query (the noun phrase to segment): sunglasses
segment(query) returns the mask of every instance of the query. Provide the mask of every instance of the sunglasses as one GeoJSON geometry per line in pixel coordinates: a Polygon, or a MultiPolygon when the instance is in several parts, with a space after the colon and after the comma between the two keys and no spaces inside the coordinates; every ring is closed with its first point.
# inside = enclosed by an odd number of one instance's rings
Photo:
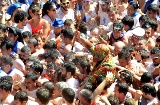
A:
{"type": "Polygon", "coordinates": [[[64,2],[61,4],[65,5],[69,5],[70,2],[64,2]]]}

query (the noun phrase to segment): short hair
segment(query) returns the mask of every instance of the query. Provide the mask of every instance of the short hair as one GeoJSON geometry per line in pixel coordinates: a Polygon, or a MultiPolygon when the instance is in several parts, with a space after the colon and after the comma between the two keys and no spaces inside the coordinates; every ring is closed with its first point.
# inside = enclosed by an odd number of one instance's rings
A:
{"type": "Polygon", "coordinates": [[[83,87],[83,89],[85,89],[89,90],[93,92],[94,91],[94,87],[92,83],[87,81],[88,82],[84,82],[83,87]]]}
{"type": "Polygon", "coordinates": [[[26,101],[28,101],[28,97],[27,92],[20,90],[14,95],[14,100],[18,100],[22,103],[24,101],[28,102],[26,101]]]}
{"type": "Polygon", "coordinates": [[[2,81],[0,84],[0,89],[5,90],[7,92],[11,92],[12,90],[12,85],[14,85],[10,82],[6,81],[2,81]]]}
{"type": "Polygon", "coordinates": [[[111,11],[118,13],[118,10],[114,7],[109,7],[107,10],[107,12],[113,12],[111,11]]]}
{"type": "Polygon", "coordinates": [[[121,72],[120,73],[120,78],[123,78],[126,82],[129,86],[130,85],[133,83],[133,77],[130,71],[125,70],[121,72]]]}
{"type": "Polygon", "coordinates": [[[144,83],[150,83],[151,80],[153,80],[153,75],[151,73],[147,72],[146,72],[142,74],[141,78],[141,82],[144,83]]]}
{"type": "Polygon", "coordinates": [[[73,53],[71,52],[69,52],[64,55],[64,59],[65,61],[69,61],[71,58],[71,60],[75,59],[75,57],[73,53]]]}
{"type": "Polygon", "coordinates": [[[132,98],[127,98],[124,104],[125,105],[135,105],[136,104],[134,99],[132,98]]]}
{"type": "Polygon", "coordinates": [[[82,89],[79,93],[88,103],[92,103],[91,102],[93,95],[92,91],[91,91],[87,89],[82,89]]]}
{"type": "Polygon", "coordinates": [[[34,38],[30,38],[28,41],[29,44],[33,44],[35,48],[37,45],[38,47],[38,41],[34,38]]]}
{"type": "Polygon", "coordinates": [[[20,20],[22,22],[26,17],[27,19],[28,15],[25,11],[21,10],[19,11],[15,14],[14,19],[15,23],[19,23],[20,20]]]}
{"type": "Polygon", "coordinates": [[[4,81],[9,82],[13,85],[13,78],[10,76],[2,76],[0,79],[0,83],[4,81]]]}
{"type": "Polygon", "coordinates": [[[143,29],[146,29],[151,28],[151,25],[147,22],[145,22],[142,26],[143,29]]]}
{"type": "Polygon", "coordinates": [[[70,28],[64,28],[66,29],[62,29],[61,33],[63,34],[64,38],[68,38],[68,39],[72,40],[74,36],[74,33],[72,29],[70,28]]]}
{"type": "Polygon", "coordinates": [[[36,93],[36,95],[39,100],[42,104],[48,104],[48,103],[50,99],[50,95],[49,90],[48,90],[44,88],[39,88],[36,93]]]}
{"type": "Polygon", "coordinates": [[[153,19],[149,19],[149,24],[150,24],[152,29],[155,31],[157,31],[158,25],[157,21],[153,19]]]}
{"type": "Polygon", "coordinates": [[[34,81],[38,80],[38,76],[36,72],[32,71],[29,72],[24,76],[27,80],[29,78],[33,81],[34,81]]]}
{"type": "Polygon", "coordinates": [[[128,91],[129,87],[127,83],[123,82],[118,82],[115,86],[119,87],[118,88],[119,93],[124,93],[124,95],[126,95],[128,91]]]}
{"type": "Polygon", "coordinates": [[[45,52],[44,57],[45,59],[50,58],[53,60],[53,59],[58,58],[59,52],[55,49],[51,49],[53,50],[49,50],[46,54],[45,52]]]}
{"type": "Polygon", "coordinates": [[[50,40],[46,42],[43,46],[44,49],[57,49],[57,46],[56,41],[52,40],[50,40]]]}
{"type": "Polygon", "coordinates": [[[3,55],[0,59],[5,65],[8,65],[13,66],[13,62],[12,57],[11,57],[8,55],[3,55]]]}
{"type": "Polygon", "coordinates": [[[57,69],[57,65],[53,62],[49,62],[48,64],[47,62],[47,68],[53,69],[57,69]]]}
{"type": "Polygon", "coordinates": [[[159,101],[160,99],[160,89],[158,89],[157,93],[157,97],[159,101]]]}
{"type": "Polygon", "coordinates": [[[7,39],[3,41],[0,46],[1,48],[5,47],[8,51],[10,48],[13,52],[14,46],[14,42],[11,41],[7,39]]]}
{"type": "Polygon", "coordinates": [[[41,10],[40,7],[36,6],[33,6],[31,9],[33,14],[35,14],[35,13],[40,11],[41,10]]]}
{"type": "Polygon", "coordinates": [[[157,47],[153,47],[155,48],[151,49],[150,54],[158,54],[156,55],[160,56],[160,49],[157,47]]]}
{"type": "Polygon", "coordinates": [[[160,42],[160,36],[158,36],[156,40],[156,42],[160,42]]]}
{"type": "Polygon", "coordinates": [[[22,33],[22,38],[26,38],[29,37],[30,39],[31,35],[31,33],[32,32],[26,31],[22,33]]]}
{"type": "Polygon", "coordinates": [[[148,15],[141,15],[139,19],[139,22],[146,22],[150,19],[148,15]]]}
{"type": "Polygon", "coordinates": [[[119,105],[119,101],[117,97],[112,95],[108,97],[108,100],[111,105],[119,105]]]}
{"type": "Polygon", "coordinates": [[[80,66],[83,68],[81,69],[88,68],[86,69],[87,73],[88,74],[89,74],[91,70],[90,69],[91,65],[89,61],[86,59],[84,58],[80,60],[80,66]]]}
{"type": "Polygon", "coordinates": [[[66,19],[64,22],[64,26],[71,26],[72,22],[73,23],[72,19],[66,19]]]}
{"type": "Polygon", "coordinates": [[[129,5],[132,5],[134,9],[135,10],[139,8],[139,6],[137,2],[133,1],[129,2],[129,5]]]}
{"type": "Polygon", "coordinates": [[[113,31],[115,27],[116,29],[118,27],[119,28],[118,31],[122,31],[124,26],[122,23],[123,22],[114,22],[113,25],[113,31]]]}
{"type": "Polygon", "coordinates": [[[33,69],[34,69],[35,72],[40,73],[40,76],[42,74],[43,70],[43,65],[39,62],[35,62],[35,61],[29,66],[33,69]]]}
{"type": "Polygon", "coordinates": [[[68,88],[70,86],[65,82],[57,82],[55,85],[59,87],[61,91],[65,88],[68,88]]]}
{"type": "Polygon", "coordinates": [[[152,97],[156,97],[156,91],[155,87],[151,84],[149,83],[145,83],[147,84],[142,85],[142,91],[147,94],[151,94],[152,97]]]}
{"type": "Polygon", "coordinates": [[[122,19],[122,23],[125,25],[128,25],[131,29],[133,27],[134,23],[134,19],[130,16],[126,16],[122,19]]]}
{"type": "Polygon", "coordinates": [[[157,4],[151,4],[147,7],[147,11],[152,11],[154,13],[158,12],[159,7],[158,6],[157,4]]]}
{"type": "Polygon", "coordinates": [[[74,63],[72,62],[71,62],[68,61],[64,63],[63,66],[64,67],[66,68],[66,72],[71,72],[71,75],[75,75],[75,73],[76,67],[74,63]]]}
{"type": "Polygon", "coordinates": [[[21,52],[25,52],[26,53],[31,52],[31,51],[30,47],[26,46],[24,46],[21,48],[21,52]]]}
{"type": "Polygon", "coordinates": [[[48,89],[50,93],[50,96],[51,98],[54,90],[54,86],[53,82],[47,81],[43,83],[44,88],[48,89]]]}
{"type": "MultiPolygon", "coordinates": [[[[87,24],[85,22],[81,22],[79,26],[79,31],[84,34],[87,34],[87,24]]],[[[78,22],[76,25],[76,28],[78,28],[78,22]]]]}
{"type": "Polygon", "coordinates": [[[128,59],[130,56],[130,52],[125,50],[123,50],[118,53],[118,58],[121,59],[128,59]]]}
{"type": "Polygon", "coordinates": [[[74,102],[75,94],[74,90],[71,88],[64,88],[62,91],[62,97],[69,103],[73,103],[74,102]]]}

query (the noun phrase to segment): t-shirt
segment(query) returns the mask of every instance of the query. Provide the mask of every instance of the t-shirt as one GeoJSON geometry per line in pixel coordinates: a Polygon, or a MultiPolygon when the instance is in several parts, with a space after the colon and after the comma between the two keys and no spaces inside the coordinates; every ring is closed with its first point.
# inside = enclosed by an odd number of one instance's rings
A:
{"type": "Polygon", "coordinates": [[[151,105],[156,104],[158,103],[158,99],[156,98],[152,99],[151,101],[147,101],[147,105],[151,105]]]}
{"type": "Polygon", "coordinates": [[[30,25],[29,24],[25,24],[27,25],[23,27],[25,28],[19,30],[21,30],[21,34],[22,33],[26,31],[29,31],[32,35],[32,30],[30,25]]]}
{"type": "Polygon", "coordinates": [[[38,88],[32,91],[29,91],[27,90],[28,97],[29,96],[33,98],[37,98],[36,93],[38,89],[38,88]]]}
{"type": "Polygon", "coordinates": [[[0,70],[0,78],[7,75],[3,70],[0,70]]]}
{"type": "Polygon", "coordinates": [[[66,14],[63,13],[61,9],[60,8],[57,12],[57,17],[63,20],[64,21],[67,19],[72,19],[74,21],[75,20],[74,15],[74,11],[72,9],[68,9],[68,13],[66,14]]]}

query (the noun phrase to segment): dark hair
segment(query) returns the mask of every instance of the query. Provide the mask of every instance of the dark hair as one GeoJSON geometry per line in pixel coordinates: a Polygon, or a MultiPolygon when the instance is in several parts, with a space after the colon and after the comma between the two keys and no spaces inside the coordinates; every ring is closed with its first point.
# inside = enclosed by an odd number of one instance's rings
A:
{"type": "Polygon", "coordinates": [[[58,52],[56,49],[51,49],[53,50],[49,50],[46,54],[45,52],[44,57],[45,59],[50,58],[53,60],[57,58],[58,58],[59,53],[58,52]]]}
{"type": "Polygon", "coordinates": [[[57,49],[57,45],[55,41],[54,40],[50,40],[46,42],[43,46],[44,49],[49,49],[49,50],[53,49],[57,49]]]}
{"type": "Polygon", "coordinates": [[[34,38],[30,38],[28,41],[28,43],[35,45],[34,46],[34,47],[38,46],[38,41],[34,38]]]}
{"type": "Polygon", "coordinates": [[[157,4],[151,4],[147,7],[147,11],[153,11],[151,12],[156,13],[157,12],[158,14],[158,9],[159,9],[157,4]]]}
{"type": "Polygon", "coordinates": [[[94,87],[92,83],[87,81],[88,82],[82,82],[80,85],[82,86],[83,84],[83,89],[87,89],[93,92],[94,91],[94,87]]]}
{"type": "Polygon", "coordinates": [[[29,37],[30,38],[31,37],[31,33],[28,31],[26,31],[22,33],[22,37],[23,39],[29,37]]]}
{"type": "Polygon", "coordinates": [[[2,50],[4,46],[5,48],[5,49],[9,50],[10,48],[13,52],[14,47],[14,43],[11,41],[7,39],[3,41],[0,46],[2,50]]]}
{"type": "Polygon", "coordinates": [[[125,50],[123,50],[118,53],[118,58],[121,59],[128,59],[130,56],[130,52],[125,50]]]}
{"type": "Polygon", "coordinates": [[[64,26],[72,26],[70,25],[74,23],[73,22],[72,19],[66,19],[64,22],[64,26]]]}
{"type": "Polygon", "coordinates": [[[157,47],[153,47],[155,48],[151,49],[150,54],[158,54],[156,55],[160,56],[160,49],[157,47]]]}
{"type": "Polygon", "coordinates": [[[130,52],[130,53],[134,51],[134,47],[132,46],[124,46],[122,50],[130,52]]]}
{"type": "Polygon", "coordinates": [[[139,6],[137,2],[133,1],[129,2],[129,5],[132,5],[134,9],[135,10],[139,8],[139,6]]]}
{"type": "Polygon", "coordinates": [[[41,63],[37,62],[34,61],[30,66],[33,70],[34,69],[35,72],[40,73],[40,76],[42,74],[43,70],[43,65],[41,63]]]}
{"type": "Polygon", "coordinates": [[[111,96],[108,97],[108,100],[111,105],[119,105],[119,101],[117,97],[111,95],[111,96]]]}
{"type": "Polygon", "coordinates": [[[50,98],[51,98],[54,90],[54,86],[53,82],[48,81],[43,83],[44,88],[48,89],[50,94],[50,98]]]}
{"type": "Polygon", "coordinates": [[[83,98],[84,99],[89,103],[91,104],[91,101],[93,96],[92,91],[91,91],[87,89],[82,89],[79,93],[83,98]]]}
{"type": "Polygon", "coordinates": [[[147,22],[145,22],[142,26],[143,29],[146,29],[151,28],[151,25],[147,22]]]}
{"type": "Polygon", "coordinates": [[[28,101],[28,97],[27,92],[20,90],[14,95],[14,100],[18,100],[22,103],[24,101],[28,102],[26,101],[28,101]]]}
{"type": "Polygon", "coordinates": [[[64,60],[67,61],[71,60],[71,62],[74,58],[75,60],[75,57],[73,53],[71,52],[69,52],[64,55],[64,60]]]}
{"type": "Polygon", "coordinates": [[[72,62],[71,62],[68,61],[64,63],[63,66],[64,67],[66,68],[66,72],[71,72],[71,75],[75,75],[75,73],[76,67],[74,63],[72,62]]]}
{"type": "Polygon", "coordinates": [[[27,80],[29,78],[33,81],[34,81],[38,80],[38,76],[36,72],[32,71],[29,72],[24,76],[27,80]]]}
{"type": "Polygon", "coordinates": [[[0,83],[4,81],[9,82],[13,85],[13,78],[10,76],[2,76],[0,79],[0,83]]]}
{"type": "Polygon", "coordinates": [[[29,21],[32,17],[30,15],[29,10],[33,11],[32,10],[33,8],[38,7],[38,4],[34,3],[33,3],[29,6],[28,13],[28,19],[29,21]]]}
{"type": "Polygon", "coordinates": [[[123,26],[122,22],[114,22],[113,25],[113,31],[115,27],[115,29],[118,28],[117,30],[120,31],[122,31],[124,26],[123,26]]]}
{"type": "Polygon", "coordinates": [[[43,88],[39,88],[36,93],[36,95],[39,100],[42,104],[48,104],[50,99],[50,95],[49,90],[43,88]]]}
{"type": "Polygon", "coordinates": [[[158,89],[157,94],[158,100],[160,100],[160,89],[158,89]]]}
{"type": "Polygon", "coordinates": [[[119,93],[124,93],[124,95],[126,95],[128,91],[129,87],[127,83],[123,82],[118,82],[115,86],[119,87],[118,88],[119,93]]]}
{"type": "Polygon", "coordinates": [[[8,55],[3,55],[0,59],[5,65],[8,65],[13,66],[13,62],[12,57],[11,57],[8,55]]]}
{"type": "MultiPolygon", "coordinates": [[[[87,24],[86,23],[82,21],[79,26],[79,31],[84,34],[87,34],[87,24]]],[[[78,22],[76,25],[76,30],[78,27],[78,22]]]]}
{"type": "Polygon", "coordinates": [[[122,20],[122,22],[124,25],[128,25],[130,27],[128,28],[132,28],[134,24],[134,19],[130,16],[125,16],[122,20]]]}
{"type": "Polygon", "coordinates": [[[151,73],[147,72],[143,73],[143,75],[141,77],[141,82],[144,83],[150,83],[151,81],[152,79],[153,81],[153,75],[151,73]]]}
{"type": "Polygon", "coordinates": [[[154,86],[149,83],[145,83],[147,84],[142,85],[142,91],[146,94],[151,94],[152,97],[156,97],[156,90],[154,86]]]}
{"type": "Polygon", "coordinates": [[[107,10],[107,12],[113,12],[111,11],[118,13],[118,10],[114,7],[109,7],[107,10]]]}
{"type": "Polygon", "coordinates": [[[42,17],[47,14],[48,14],[47,10],[49,10],[53,8],[56,10],[56,6],[54,2],[48,1],[43,5],[42,12],[42,17]]]}
{"type": "Polygon", "coordinates": [[[80,60],[80,65],[82,68],[83,69],[87,68],[86,69],[87,74],[89,74],[91,70],[90,69],[91,65],[89,61],[86,59],[84,58],[80,60]]]}
{"type": "Polygon", "coordinates": [[[12,83],[5,80],[6,81],[2,81],[0,84],[0,89],[5,90],[7,92],[11,92],[12,90],[12,86],[13,84],[12,83]]]}
{"type": "Polygon", "coordinates": [[[150,18],[149,19],[148,15],[141,15],[139,19],[139,22],[147,22],[150,18]]]}
{"type": "Polygon", "coordinates": [[[149,24],[150,24],[152,29],[155,31],[157,31],[158,25],[157,21],[153,19],[149,19],[149,24]]]}
{"type": "Polygon", "coordinates": [[[26,53],[31,52],[31,51],[30,47],[26,46],[24,46],[21,48],[21,52],[25,52],[26,53]]]}
{"type": "Polygon", "coordinates": [[[14,19],[15,23],[19,23],[20,20],[22,22],[27,16],[28,18],[28,14],[24,11],[21,10],[19,11],[15,14],[14,19]]]}
{"type": "Polygon", "coordinates": [[[55,62],[51,62],[47,63],[47,68],[50,68],[55,70],[56,68],[57,70],[57,64],[56,66],[55,62]]]}
{"type": "Polygon", "coordinates": [[[156,40],[156,42],[160,42],[160,36],[158,36],[156,40]]]}
{"type": "Polygon", "coordinates": [[[35,14],[35,13],[40,11],[41,10],[39,6],[33,6],[31,9],[33,14],[35,14]]]}
{"type": "Polygon", "coordinates": [[[125,70],[121,72],[120,73],[120,78],[124,79],[128,85],[131,85],[133,83],[133,79],[132,75],[130,71],[125,70]]]}
{"type": "Polygon", "coordinates": [[[62,97],[69,103],[73,103],[74,102],[75,94],[74,90],[71,88],[64,88],[62,91],[62,97]]]}
{"type": "Polygon", "coordinates": [[[124,104],[125,105],[135,105],[136,103],[134,99],[132,98],[127,98],[124,104]]]}
{"type": "Polygon", "coordinates": [[[63,34],[64,38],[68,38],[68,39],[72,40],[74,36],[73,30],[69,28],[64,28],[66,29],[62,29],[61,33],[63,34]]]}

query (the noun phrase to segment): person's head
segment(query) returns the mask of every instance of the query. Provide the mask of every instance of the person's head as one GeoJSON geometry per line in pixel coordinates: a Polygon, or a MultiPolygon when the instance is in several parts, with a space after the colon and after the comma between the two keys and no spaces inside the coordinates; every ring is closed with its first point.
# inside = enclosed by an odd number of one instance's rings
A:
{"type": "Polygon", "coordinates": [[[38,6],[38,4],[32,3],[29,7],[27,13],[28,11],[28,16],[29,14],[28,19],[28,20],[32,19],[34,16],[33,12],[32,14],[32,9],[38,6]]]}
{"type": "Polygon", "coordinates": [[[145,23],[148,22],[149,18],[148,15],[141,15],[139,19],[140,26],[141,26],[145,23]]]}
{"type": "Polygon", "coordinates": [[[56,41],[52,40],[47,41],[43,46],[43,50],[44,48],[45,52],[47,52],[52,49],[57,49],[57,45],[56,41]]]}
{"type": "Polygon", "coordinates": [[[113,25],[113,34],[115,39],[116,37],[116,39],[120,37],[122,33],[123,29],[123,25],[122,22],[114,22],[113,25]]]}
{"type": "Polygon", "coordinates": [[[111,95],[111,96],[108,97],[108,100],[111,105],[119,105],[119,101],[117,97],[111,95]]]}
{"type": "Polygon", "coordinates": [[[131,16],[136,12],[139,7],[137,2],[135,1],[131,2],[129,2],[129,4],[127,8],[127,13],[130,17],[131,16]]]}
{"type": "Polygon", "coordinates": [[[69,28],[66,28],[62,30],[61,33],[61,37],[62,41],[66,44],[71,43],[74,36],[74,34],[73,30],[69,28]]]}
{"type": "Polygon", "coordinates": [[[150,18],[151,19],[156,19],[156,17],[158,13],[158,9],[159,9],[157,4],[150,4],[147,8],[147,14],[150,18]]]}
{"type": "Polygon", "coordinates": [[[160,102],[160,89],[158,89],[157,93],[157,97],[160,102]]]}
{"type": "Polygon", "coordinates": [[[141,50],[147,50],[147,46],[146,46],[148,43],[146,38],[142,37],[138,37],[138,40],[136,44],[135,45],[135,50],[138,50],[136,51],[141,50]]]}
{"type": "Polygon", "coordinates": [[[147,38],[153,37],[152,36],[151,31],[152,33],[151,29],[152,31],[151,25],[147,22],[143,24],[142,27],[145,31],[145,35],[143,35],[147,38]]]}
{"type": "Polygon", "coordinates": [[[116,22],[118,19],[118,10],[117,9],[113,7],[109,7],[107,10],[107,13],[109,18],[111,22],[116,22]]]}
{"type": "Polygon", "coordinates": [[[0,11],[2,8],[6,8],[7,4],[6,0],[1,0],[0,3],[0,11]]]}
{"type": "Polygon", "coordinates": [[[19,11],[15,14],[14,19],[15,23],[16,23],[21,26],[26,26],[27,22],[28,24],[28,20],[27,17],[28,19],[28,14],[24,11],[21,10],[19,11]]]}
{"type": "Polygon", "coordinates": [[[28,41],[28,46],[29,46],[31,50],[31,54],[32,52],[33,54],[38,46],[38,41],[34,38],[30,38],[28,41]]]}
{"type": "Polygon", "coordinates": [[[127,98],[125,101],[124,105],[135,105],[136,103],[134,99],[132,98],[127,98]]]}
{"type": "Polygon", "coordinates": [[[55,98],[63,96],[62,95],[62,91],[64,88],[68,88],[70,86],[65,82],[57,82],[55,85],[53,93],[54,93],[54,96],[55,98]]]}
{"type": "Polygon", "coordinates": [[[57,67],[55,63],[53,62],[49,62],[48,64],[47,62],[46,74],[52,79],[54,79],[55,75],[54,77],[55,74],[56,68],[57,67]]]}
{"type": "Polygon", "coordinates": [[[131,58],[130,57],[130,52],[125,50],[123,50],[118,53],[118,57],[119,65],[123,67],[124,67],[129,64],[127,63],[129,62],[131,58]]]}
{"type": "Polygon", "coordinates": [[[56,14],[56,6],[54,2],[48,1],[43,5],[42,14],[42,18],[44,15],[48,15],[52,20],[55,16],[56,14]]]}
{"type": "Polygon", "coordinates": [[[141,79],[140,81],[142,81],[140,82],[144,84],[145,83],[153,83],[153,75],[151,73],[147,72],[146,72],[142,74],[141,79]]]}
{"type": "Polygon", "coordinates": [[[7,38],[13,42],[17,41],[19,37],[20,39],[21,36],[21,32],[19,28],[15,27],[8,27],[8,37],[7,38]]]}
{"type": "Polygon", "coordinates": [[[26,31],[22,33],[22,37],[24,42],[27,44],[28,44],[28,41],[31,36],[31,33],[28,31],[26,31]]]}
{"type": "Polygon", "coordinates": [[[50,98],[51,98],[54,90],[54,86],[53,82],[47,81],[48,82],[44,82],[43,85],[44,88],[48,89],[50,94],[50,98]]]}
{"type": "Polygon", "coordinates": [[[7,73],[8,73],[8,71],[12,68],[13,64],[13,62],[12,57],[11,57],[8,55],[2,55],[4,56],[0,57],[0,66],[3,71],[7,73]]]}
{"type": "Polygon", "coordinates": [[[130,16],[125,16],[122,20],[122,22],[124,26],[124,30],[127,31],[133,27],[134,23],[134,19],[130,16]]]}
{"type": "Polygon", "coordinates": [[[40,8],[41,7],[35,6],[31,9],[31,10],[33,14],[33,19],[38,20],[40,20],[41,19],[42,11],[40,8]]]}
{"type": "Polygon", "coordinates": [[[69,28],[74,29],[74,23],[72,19],[66,19],[64,22],[64,28],[69,28]]]}
{"type": "Polygon", "coordinates": [[[70,53],[66,53],[64,56],[64,60],[67,61],[73,61],[71,60],[75,59],[75,57],[73,53],[69,52],[70,53]]]}
{"type": "Polygon", "coordinates": [[[57,50],[55,49],[51,49],[53,50],[50,50],[44,54],[45,61],[48,62],[55,62],[58,58],[58,54],[59,54],[57,50]]]}
{"type": "Polygon", "coordinates": [[[158,36],[156,40],[156,47],[159,47],[160,49],[160,36],[158,36]]]}
{"type": "Polygon", "coordinates": [[[92,91],[91,91],[87,89],[83,89],[79,92],[78,96],[79,102],[80,100],[81,105],[90,105],[91,104],[92,96],[92,91]]]}
{"type": "Polygon", "coordinates": [[[39,76],[42,74],[43,70],[43,65],[39,62],[35,62],[37,61],[33,62],[30,66],[30,70],[36,72],[38,75],[39,76]]]}
{"type": "MultiPolygon", "coordinates": [[[[79,29],[78,29],[81,33],[86,34],[87,34],[87,24],[85,22],[81,22],[79,26],[79,29]]],[[[78,28],[78,22],[76,25],[76,28],[78,28]]]]}
{"type": "Polygon", "coordinates": [[[19,55],[23,62],[25,62],[28,57],[31,56],[31,51],[30,47],[27,46],[23,46],[21,49],[21,51],[19,55]]]}
{"type": "Polygon", "coordinates": [[[82,74],[87,74],[88,75],[89,74],[91,70],[90,69],[91,65],[89,61],[90,60],[88,60],[84,58],[83,57],[80,61],[80,65],[79,70],[82,74]]]}
{"type": "Polygon", "coordinates": [[[118,82],[115,86],[115,87],[114,91],[115,95],[118,99],[122,97],[125,97],[128,91],[129,86],[128,85],[127,83],[123,82],[118,82]]]}
{"type": "Polygon", "coordinates": [[[48,89],[43,88],[39,88],[36,92],[36,97],[37,95],[36,101],[41,105],[41,104],[46,105],[49,103],[50,98],[50,94],[48,89]]]}
{"type": "Polygon", "coordinates": [[[14,96],[14,105],[26,105],[28,100],[28,96],[27,92],[21,90],[17,92],[14,96]]]}
{"type": "Polygon", "coordinates": [[[6,80],[4,82],[3,80],[0,84],[0,97],[1,101],[3,101],[11,94],[12,88],[12,83],[6,80]]]}
{"type": "Polygon", "coordinates": [[[108,8],[109,8],[111,4],[111,0],[100,0],[99,3],[101,7],[103,12],[106,12],[108,8]]]}
{"type": "Polygon", "coordinates": [[[160,49],[157,47],[153,47],[155,48],[151,49],[150,53],[151,55],[151,59],[152,59],[155,66],[158,66],[160,63],[160,49]]]}
{"type": "Polygon", "coordinates": [[[38,76],[36,72],[31,71],[29,72],[24,76],[25,78],[24,82],[26,86],[29,91],[33,91],[33,90],[37,89],[37,84],[38,76]]]}
{"type": "Polygon", "coordinates": [[[10,76],[4,76],[0,78],[0,82],[6,81],[9,82],[13,85],[13,78],[10,76]]]}
{"type": "Polygon", "coordinates": [[[118,54],[122,49],[125,45],[122,41],[117,41],[119,42],[115,42],[114,47],[114,55],[117,56],[118,54]]]}
{"type": "Polygon", "coordinates": [[[63,20],[59,18],[55,18],[55,19],[51,24],[51,29],[54,29],[54,34],[56,35],[60,35],[61,31],[62,30],[64,25],[64,21],[63,20]]]}
{"type": "Polygon", "coordinates": [[[147,84],[143,84],[141,88],[142,89],[143,97],[148,100],[153,100],[151,99],[156,97],[156,91],[155,87],[151,84],[149,83],[145,83],[147,84]]]}
{"type": "Polygon", "coordinates": [[[154,19],[149,19],[149,23],[152,29],[152,33],[153,35],[155,31],[156,33],[158,26],[158,24],[156,20],[154,19]]]}
{"type": "Polygon", "coordinates": [[[62,96],[66,103],[72,104],[74,102],[75,94],[74,90],[71,88],[64,88],[62,91],[62,96]]]}
{"type": "Polygon", "coordinates": [[[2,42],[0,47],[1,47],[2,56],[3,55],[10,55],[13,50],[14,46],[14,43],[12,41],[5,39],[7,40],[5,40],[2,42]]]}
{"type": "Polygon", "coordinates": [[[143,37],[145,34],[145,30],[144,29],[140,27],[138,27],[134,28],[131,32],[132,34],[131,39],[134,45],[138,40],[138,37],[143,37]]]}
{"type": "Polygon", "coordinates": [[[61,4],[59,5],[61,5],[61,9],[64,11],[68,11],[68,10],[70,6],[70,1],[68,0],[60,0],[61,4]]]}
{"type": "Polygon", "coordinates": [[[91,2],[91,0],[82,0],[83,5],[82,3],[83,8],[84,7],[86,7],[90,6],[91,2]]]}

